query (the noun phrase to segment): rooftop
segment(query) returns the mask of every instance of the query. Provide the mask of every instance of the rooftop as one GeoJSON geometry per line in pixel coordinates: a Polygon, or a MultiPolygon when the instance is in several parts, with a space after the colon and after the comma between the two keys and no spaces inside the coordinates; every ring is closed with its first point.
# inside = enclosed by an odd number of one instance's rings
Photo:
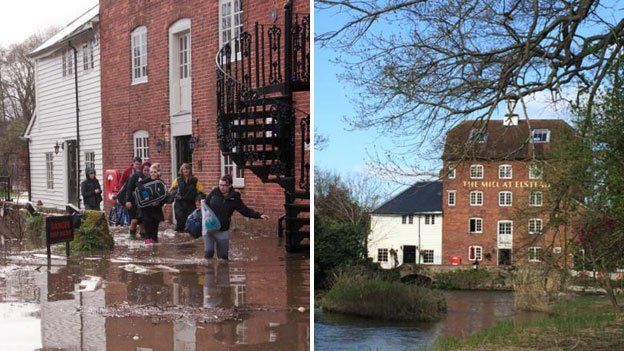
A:
{"type": "Polygon", "coordinates": [[[372,212],[374,214],[404,214],[421,213],[442,212],[442,181],[431,181],[429,182],[418,182],[385,203],[372,212]]]}

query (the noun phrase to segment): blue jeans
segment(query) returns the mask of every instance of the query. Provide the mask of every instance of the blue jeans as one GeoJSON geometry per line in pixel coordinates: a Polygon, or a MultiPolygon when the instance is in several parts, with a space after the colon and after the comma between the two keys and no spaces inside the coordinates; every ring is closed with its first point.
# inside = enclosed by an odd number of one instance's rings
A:
{"type": "Polygon", "coordinates": [[[216,242],[217,257],[221,259],[228,260],[229,246],[229,230],[218,232],[213,234],[203,235],[204,245],[204,255],[206,259],[210,259],[214,257],[215,244],[216,242]]]}

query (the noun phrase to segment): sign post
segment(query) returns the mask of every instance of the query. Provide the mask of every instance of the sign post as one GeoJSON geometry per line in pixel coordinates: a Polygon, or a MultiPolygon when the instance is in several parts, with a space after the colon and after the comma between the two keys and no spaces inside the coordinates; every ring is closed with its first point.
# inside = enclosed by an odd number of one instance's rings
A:
{"type": "Polygon", "coordinates": [[[74,239],[73,226],[73,216],[68,215],[66,216],[50,216],[46,217],[46,242],[48,263],[51,263],[51,245],[56,243],[65,242],[66,244],[66,254],[68,258],[70,254],[70,242],[74,239]]]}

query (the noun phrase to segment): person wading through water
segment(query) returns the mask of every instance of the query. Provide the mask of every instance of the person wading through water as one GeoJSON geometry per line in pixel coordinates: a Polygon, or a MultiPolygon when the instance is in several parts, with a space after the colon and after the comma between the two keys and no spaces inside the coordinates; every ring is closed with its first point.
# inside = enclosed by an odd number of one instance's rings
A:
{"type": "Polygon", "coordinates": [[[137,204],[134,195],[134,191],[141,181],[149,177],[151,164],[148,160],[142,164],[139,172],[133,174],[128,180],[127,189],[126,188],[127,199],[125,205],[130,215],[131,221],[129,231],[131,241],[136,239],[137,226],[139,226],[141,238],[144,238],[145,234],[145,229],[142,223],[140,209],[137,204]]]}
{"type": "MultiPolygon", "coordinates": [[[[146,244],[158,243],[158,229],[160,222],[164,221],[164,217],[162,209],[164,202],[164,198],[162,202],[155,203],[150,206],[145,207],[140,210],[141,217],[145,230],[145,234],[144,239],[146,244]]],[[[160,179],[160,169],[159,164],[156,163],[149,168],[149,176],[142,180],[138,185],[140,191],[144,185],[152,181],[160,179]]]]}
{"type": "Polygon", "coordinates": [[[170,193],[176,189],[177,189],[174,205],[174,213],[176,221],[176,225],[175,230],[179,232],[184,232],[186,221],[188,217],[196,208],[196,203],[198,196],[203,195],[204,191],[203,187],[196,177],[193,176],[191,166],[185,162],[179,169],[179,175],[173,182],[169,190],[170,193]]]}
{"type": "Polygon", "coordinates": [[[100,204],[102,201],[102,190],[99,182],[96,177],[96,171],[92,168],[88,168],[86,171],[86,179],[81,184],[81,194],[84,201],[85,209],[89,210],[93,210],[100,211],[100,204]]]}
{"type": "Polygon", "coordinates": [[[209,234],[203,237],[204,243],[204,256],[207,260],[213,258],[215,245],[217,250],[217,257],[221,259],[228,260],[229,248],[229,233],[231,217],[235,210],[246,217],[268,220],[268,216],[249,208],[243,203],[240,193],[234,190],[232,185],[233,181],[231,175],[225,175],[220,178],[218,187],[213,189],[206,197],[205,201],[215,214],[219,220],[221,227],[219,231],[213,234],[209,234]]]}

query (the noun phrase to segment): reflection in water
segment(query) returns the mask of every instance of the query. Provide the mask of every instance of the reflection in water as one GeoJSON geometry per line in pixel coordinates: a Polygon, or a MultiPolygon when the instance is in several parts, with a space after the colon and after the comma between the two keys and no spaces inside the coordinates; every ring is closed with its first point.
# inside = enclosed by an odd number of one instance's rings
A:
{"type": "MultiPolygon", "coordinates": [[[[0,307],[5,301],[36,302],[40,311],[34,316],[40,319],[40,339],[42,348],[70,350],[173,350],[178,351],[237,349],[252,346],[257,350],[307,350],[309,346],[309,314],[296,311],[298,306],[308,306],[309,262],[307,254],[287,255],[273,238],[253,238],[253,249],[264,253],[253,260],[203,262],[199,265],[186,263],[184,256],[179,264],[166,263],[178,270],[156,270],[155,265],[145,264],[156,272],[151,274],[139,274],[123,270],[120,264],[112,264],[105,259],[92,263],[71,261],[65,266],[56,266],[48,270],[44,267],[38,271],[31,267],[24,267],[0,276],[0,307]],[[142,306],[158,307],[163,310],[176,309],[183,311],[182,318],[166,319],[158,315],[123,317],[105,317],[96,311],[119,306],[135,306],[140,311],[142,306]],[[207,307],[206,314],[213,308],[240,309],[244,312],[235,319],[216,323],[197,322],[194,318],[185,316],[184,311],[207,307]],[[86,274],[100,276],[104,281],[103,287],[94,291],[79,292],[80,283],[86,274]]],[[[183,249],[163,245],[158,248],[158,257],[167,257],[174,260],[183,252],[188,254],[188,246],[183,249]]],[[[194,246],[193,256],[201,257],[201,247],[194,246]]],[[[239,242],[243,256],[249,248],[239,242]]],[[[246,244],[244,237],[238,239],[246,244]]]]}

